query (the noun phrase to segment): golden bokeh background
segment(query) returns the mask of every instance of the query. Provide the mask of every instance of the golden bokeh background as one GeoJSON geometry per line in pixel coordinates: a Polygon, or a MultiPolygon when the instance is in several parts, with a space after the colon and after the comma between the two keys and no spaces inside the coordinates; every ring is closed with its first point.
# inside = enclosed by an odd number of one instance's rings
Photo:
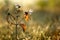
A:
{"type": "MultiPolygon", "coordinates": [[[[16,4],[20,5],[21,6],[20,11],[21,9],[21,13],[18,14],[21,16],[21,17],[20,16],[19,20],[20,18],[23,17],[24,12],[30,10],[31,9],[33,11],[31,15],[31,19],[27,24],[26,22],[27,26],[27,30],[26,28],[27,33],[25,34],[22,30],[21,26],[18,26],[18,35],[17,33],[18,37],[17,36],[18,40],[23,40],[24,39],[29,40],[29,39],[32,40],[59,40],[60,38],[60,0],[0,0],[0,40],[14,40],[15,38],[15,34],[16,36],[15,31],[15,25],[12,25],[12,26],[9,24],[8,24],[6,19],[7,15],[7,10],[9,7],[9,11],[13,16],[17,16],[14,14],[16,9],[15,8],[16,4]],[[21,15],[21,14],[22,14],[23,15],[21,15]],[[25,36],[26,36],[26,37],[25,38],[25,36]],[[21,39],[21,38],[22,38],[22,39],[21,39]]],[[[24,19],[23,21],[25,22],[24,19]]],[[[12,22],[13,22],[13,21],[12,20],[12,22]]]]}

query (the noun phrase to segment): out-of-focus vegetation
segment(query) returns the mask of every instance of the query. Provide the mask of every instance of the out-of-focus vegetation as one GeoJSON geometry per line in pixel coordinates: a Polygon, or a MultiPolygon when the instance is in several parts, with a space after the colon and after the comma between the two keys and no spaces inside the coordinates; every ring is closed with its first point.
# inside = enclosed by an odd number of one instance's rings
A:
{"type": "MultiPolygon", "coordinates": [[[[31,19],[28,24],[29,24],[27,27],[26,32],[23,32],[22,28],[20,27],[22,26],[18,26],[18,30],[17,28],[18,31],[17,36],[18,34],[17,39],[20,40],[60,40],[60,0],[48,0],[44,1],[40,0],[41,1],[38,1],[34,7],[37,6],[38,9],[33,8],[35,9],[33,9],[34,11],[31,16],[31,19]]],[[[11,2],[9,1],[11,0],[4,0],[4,1],[0,3],[1,7],[0,5],[0,40],[15,40],[15,36],[16,36],[15,32],[16,28],[15,30],[15,25],[11,26],[8,24],[6,20],[7,10],[9,7],[9,12],[14,15],[15,11],[15,4],[11,2]]],[[[23,10],[22,13],[23,15],[23,10]]],[[[22,9],[23,9],[23,8],[22,7],[22,9]]]]}

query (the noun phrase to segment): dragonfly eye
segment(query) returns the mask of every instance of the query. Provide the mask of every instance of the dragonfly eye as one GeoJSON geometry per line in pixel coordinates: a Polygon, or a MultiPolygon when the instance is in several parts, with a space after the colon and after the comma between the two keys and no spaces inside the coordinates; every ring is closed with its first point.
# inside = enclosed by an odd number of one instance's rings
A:
{"type": "Polygon", "coordinates": [[[25,12],[26,15],[28,15],[28,12],[25,12]]]}
{"type": "Polygon", "coordinates": [[[16,8],[21,8],[21,6],[20,5],[16,5],[16,8]]]}

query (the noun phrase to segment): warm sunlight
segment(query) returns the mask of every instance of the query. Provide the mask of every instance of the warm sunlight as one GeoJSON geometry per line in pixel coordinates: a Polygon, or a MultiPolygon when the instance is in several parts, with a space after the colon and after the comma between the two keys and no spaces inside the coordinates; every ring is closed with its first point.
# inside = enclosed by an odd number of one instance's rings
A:
{"type": "Polygon", "coordinates": [[[23,5],[25,5],[34,4],[35,2],[35,0],[22,0],[23,5]]]}
{"type": "Polygon", "coordinates": [[[15,3],[20,3],[24,6],[33,4],[37,1],[35,0],[10,0],[15,3]]]}

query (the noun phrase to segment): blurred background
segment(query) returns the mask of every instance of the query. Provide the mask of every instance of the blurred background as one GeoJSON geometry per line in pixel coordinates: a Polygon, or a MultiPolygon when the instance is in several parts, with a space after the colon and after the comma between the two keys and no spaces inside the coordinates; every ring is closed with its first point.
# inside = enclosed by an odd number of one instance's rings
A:
{"type": "MultiPolygon", "coordinates": [[[[25,11],[27,11],[31,9],[32,9],[33,13],[32,11],[31,17],[31,21],[30,19],[28,23],[26,23],[27,25],[26,33],[23,32],[21,26],[18,26],[18,31],[17,35],[18,35],[17,39],[20,40],[60,40],[60,0],[0,0],[0,40],[15,40],[15,34],[16,36],[15,31],[15,25],[12,25],[12,26],[7,23],[7,18],[6,20],[7,14],[7,10],[9,7],[9,11],[12,15],[16,16],[14,14],[16,9],[15,8],[16,3],[17,4],[21,6],[20,11],[21,9],[21,13],[19,13],[19,15],[21,16],[23,15],[25,11]],[[21,15],[20,14],[21,14],[23,14],[21,15]]],[[[20,19],[22,17],[18,18],[20,19]]]]}

